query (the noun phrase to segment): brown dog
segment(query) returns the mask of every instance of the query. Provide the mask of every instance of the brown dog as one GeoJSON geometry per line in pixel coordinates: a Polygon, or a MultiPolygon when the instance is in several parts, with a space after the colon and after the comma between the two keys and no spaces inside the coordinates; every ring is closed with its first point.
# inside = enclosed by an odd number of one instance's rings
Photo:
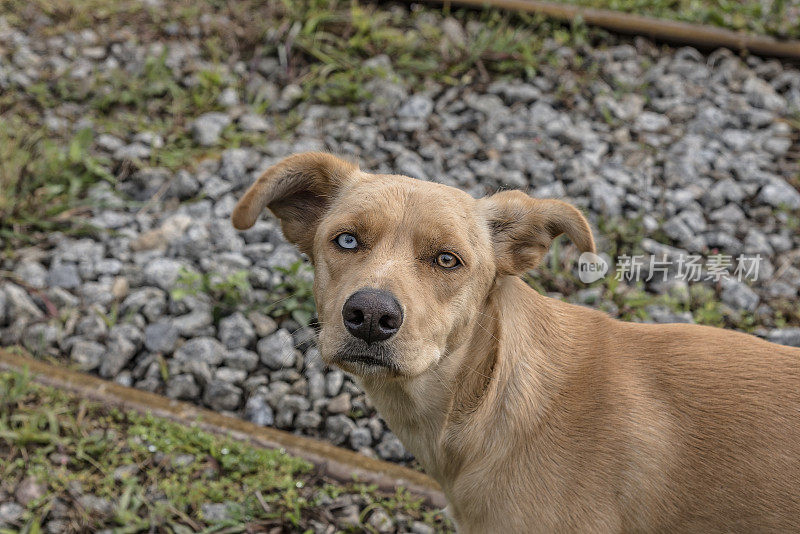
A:
{"type": "Polygon", "coordinates": [[[250,228],[266,206],[280,219],[286,237],[310,257],[316,269],[315,294],[321,327],[319,346],[324,359],[355,375],[393,431],[446,491],[456,523],[463,532],[519,533],[714,532],[800,532],[800,350],[772,344],[744,334],[695,325],[650,325],[619,322],[600,312],[543,297],[517,277],[540,262],[553,239],[564,232],[582,252],[595,249],[590,229],[580,211],[560,201],[535,199],[515,190],[476,200],[458,189],[399,176],[368,174],[330,154],[310,153],[289,157],[265,172],[241,199],[232,216],[236,229],[250,228]]]}

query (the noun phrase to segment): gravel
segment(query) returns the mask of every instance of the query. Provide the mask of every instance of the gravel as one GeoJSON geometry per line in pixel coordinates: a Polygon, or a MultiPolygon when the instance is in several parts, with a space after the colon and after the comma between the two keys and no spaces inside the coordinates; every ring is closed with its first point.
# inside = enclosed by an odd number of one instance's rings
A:
{"type": "Polygon", "coordinates": [[[294,339],[289,331],[285,329],[281,329],[259,341],[257,346],[257,350],[263,363],[269,368],[273,370],[278,370],[285,367],[290,367],[294,365],[295,359],[294,339]]]}
{"type": "MultiPolygon", "coordinates": [[[[456,186],[476,196],[515,186],[537,195],[563,198],[584,209],[597,229],[639,220],[636,240],[652,254],[762,254],[759,281],[694,282],[682,288],[652,281],[644,286],[652,295],[675,294],[685,304],[696,285],[711,290],[727,314],[756,317],[761,335],[777,343],[800,346],[798,326],[782,327],[775,317],[781,303],[796,303],[800,286],[800,212],[796,136],[785,120],[800,112],[800,70],[751,56],[744,60],[722,49],[705,56],[692,48],[656,48],[639,38],[633,42],[596,48],[581,47],[582,68],[569,63],[577,52],[546,41],[559,65],[544,65],[530,82],[499,80],[448,88],[434,83],[413,86],[393,75],[364,82],[372,97],[363,103],[342,107],[301,102],[302,89],[262,72],[281,68],[278,56],[230,64],[221,79],[242,78],[248,91],[223,86],[215,98],[221,110],[187,118],[187,131],[197,145],[222,148],[221,157],[201,160],[192,168],[173,171],[148,166],[164,142],[157,132],[142,129],[123,136],[98,130],[92,150],[119,165],[139,160],[115,187],[105,182],[92,187],[89,197],[103,201],[91,210],[88,222],[100,229],[94,236],[77,238],[53,232],[28,249],[0,259],[0,268],[15,275],[0,278],[0,338],[4,344],[22,343],[31,351],[59,355],[83,369],[112,380],[237,415],[262,426],[277,426],[393,461],[408,462],[411,456],[382,422],[352,378],[321,363],[312,330],[282,315],[271,316],[263,310],[301,255],[282,238],[278,222],[267,214],[248,232],[236,232],[229,223],[230,210],[250,182],[282,157],[304,150],[326,150],[358,159],[366,171],[403,173],[456,186]],[[221,297],[197,292],[176,296],[183,271],[219,284],[238,271],[246,271],[251,288],[224,308],[221,297]],[[299,124],[286,135],[255,148],[220,147],[223,131],[270,132],[293,116],[299,124]],[[248,103],[253,90],[271,103],[266,112],[248,103]],[[598,73],[584,84],[579,76],[591,71],[598,73]]],[[[0,61],[11,81],[57,63],[88,73],[104,69],[108,59],[122,60],[113,47],[83,48],[66,54],[54,44],[23,45],[31,39],[20,31],[0,32],[0,58],[15,57],[27,65],[0,61]]],[[[160,57],[158,51],[132,41],[123,45],[132,70],[160,57]]],[[[653,322],[694,322],[690,313],[655,304],[645,308],[653,322]]],[[[160,47],[169,56],[199,48],[188,31],[160,47]]],[[[177,83],[189,83],[195,68],[190,60],[171,65],[177,83]]],[[[446,33],[454,43],[465,40],[469,32],[448,18],[446,33]]],[[[611,250],[610,232],[597,231],[599,250],[611,250]]],[[[54,114],[51,127],[72,127],[78,125],[54,114]]],[[[0,524],[15,513],[13,506],[0,504],[0,524]]],[[[368,521],[378,532],[385,527],[385,519],[374,513],[368,521]]],[[[590,303],[616,313],[613,304],[596,298],[590,303]]],[[[391,61],[379,55],[374,64],[391,69],[391,61]]],[[[577,302],[590,294],[578,292],[568,298],[577,302]]]]}

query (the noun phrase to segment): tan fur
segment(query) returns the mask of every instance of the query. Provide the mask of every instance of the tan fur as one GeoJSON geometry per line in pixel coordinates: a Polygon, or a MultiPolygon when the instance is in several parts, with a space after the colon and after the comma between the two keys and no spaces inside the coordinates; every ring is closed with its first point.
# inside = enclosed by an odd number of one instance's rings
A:
{"type": "Polygon", "coordinates": [[[583,250],[595,250],[588,224],[576,209],[561,202],[530,198],[519,192],[504,192],[477,201],[458,189],[398,176],[372,175],[327,154],[303,154],[289,158],[266,172],[243,197],[232,216],[236,228],[250,227],[265,206],[277,213],[288,237],[311,255],[316,270],[315,293],[321,325],[320,350],[324,359],[355,374],[387,423],[430,474],[442,484],[461,532],[524,533],[578,532],[583,533],[652,532],[677,533],[800,532],[800,349],[775,345],[745,334],[694,325],[644,325],[616,321],[600,312],[541,296],[516,276],[537,265],[554,237],[564,232],[583,250]],[[395,355],[399,367],[395,372],[343,362],[338,357],[349,335],[342,323],[341,308],[350,294],[367,286],[392,291],[403,308],[405,319],[399,333],[382,344],[395,355]],[[442,252],[455,252],[465,264],[451,272],[437,268],[431,260],[442,252]],[[333,241],[340,232],[354,233],[362,244],[358,251],[342,251],[333,241]]]}

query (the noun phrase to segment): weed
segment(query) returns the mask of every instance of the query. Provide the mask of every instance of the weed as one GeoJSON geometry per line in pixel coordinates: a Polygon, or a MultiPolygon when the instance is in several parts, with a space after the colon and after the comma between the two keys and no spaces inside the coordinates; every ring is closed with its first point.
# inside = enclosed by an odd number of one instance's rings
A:
{"type": "Polygon", "coordinates": [[[80,200],[90,185],[99,180],[115,181],[108,169],[108,162],[90,154],[89,148],[92,142],[93,135],[90,129],[82,129],[74,136],[66,147],[60,147],[53,139],[43,138],[41,132],[34,131],[17,120],[0,128],[0,174],[0,228],[9,232],[18,227],[46,231],[53,230],[60,227],[69,211],[80,205],[80,200]]]}
{"type": "Polygon", "coordinates": [[[30,378],[29,369],[25,368],[22,372],[8,373],[4,380],[0,381],[0,409],[0,414],[4,413],[7,408],[19,402],[26,395],[30,385],[30,378]]]}
{"type": "Polygon", "coordinates": [[[380,506],[393,515],[401,513],[440,529],[449,528],[439,513],[426,509],[409,494],[380,495],[375,488],[357,484],[339,484],[314,474],[309,463],[276,450],[259,449],[242,442],[200,431],[196,426],[183,426],[149,414],[143,415],[79,399],[53,389],[32,384],[25,373],[0,373],[0,480],[12,489],[24,478],[33,477],[45,490],[45,495],[29,503],[21,521],[3,528],[35,533],[48,521],[52,503],[59,498],[66,506],[67,516],[62,518],[76,531],[95,531],[103,528],[123,532],[156,531],[187,532],[209,531],[243,532],[270,531],[277,527],[282,531],[303,531],[311,527],[309,519],[321,516],[322,495],[352,494],[373,507],[380,506]],[[109,503],[112,512],[108,516],[80,505],[81,495],[92,495],[109,503]],[[225,518],[204,517],[203,504],[220,503],[225,505],[225,518]]]}
{"type": "Polygon", "coordinates": [[[215,320],[234,311],[238,306],[244,302],[246,296],[252,289],[248,281],[248,272],[244,270],[238,271],[226,276],[221,276],[215,273],[200,273],[196,271],[182,268],[179,273],[175,288],[170,292],[173,300],[179,301],[189,296],[209,295],[213,302],[213,315],[215,320]]]}
{"type": "Polygon", "coordinates": [[[264,312],[277,317],[288,316],[301,325],[309,325],[316,313],[313,291],[313,272],[311,266],[304,262],[298,261],[288,268],[279,268],[285,279],[276,287],[272,298],[273,302],[267,305],[264,312]]]}

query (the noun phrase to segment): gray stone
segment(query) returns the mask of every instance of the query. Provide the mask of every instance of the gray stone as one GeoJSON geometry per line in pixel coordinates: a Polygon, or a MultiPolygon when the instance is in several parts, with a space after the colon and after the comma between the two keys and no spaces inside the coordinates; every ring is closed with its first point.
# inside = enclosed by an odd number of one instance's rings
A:
{"type": "Polygon", "coordinates": [[[11,501],[9,502],[0,503],[0,526],[10,526],[17,523],[22,517],[25,511],[25,508],[16,502],[11,501]]]}
{"type": "Polygon", "coordinates": [[[411,526],[411,532],[414,534],[435,534],[434,528],[420,521],[414,521],[411,526]]]}
{"type": "Polygon", "coordinates": [[[237,91],[233,87],[228,87],[223,90],[218,96],[217,101],[220,105],[227,108],[237,106],[239,103],[239,97],[237,91]]]}
{"type": "Polygon", "coordinates": [[[312,402],[325,397],[325,376],[320,372],[316,370],[308,373],[307,388],[307,393],[308,397],[312,402]]]}
{"type": "Polygon", "coordinates": [[[237,408],[240,402],[242,394],[242,390],[238,387],[230,383],[219,380],[212,380],[207,386],[202,401],[213,409],[219,411],[228,410],[233,410],[237,408]]]}
{"type": "Polygon", "coordinates": [[[422,120],[427,119],[432,113],[434,106],[433,102],[429,97],[422,95],[413,95],[398,109],[397,114],[398,117],[422,120]]]}
{"type": "Polygon", "coordinates": [[[116,259],[104,259],[93,265],[95,273],[99,276],[108,275],[116,275],[120,273],[123,267],[123,263],[116,259]]]}
{"type": "Polygon", "coordinates": [[[341,414],[327,417],[325,421],[325,437],[335,445],[339,445],[345,442],[349,437],[351,433],[356,427],[355,423],[349,418],[341,414]]]}
{"type": "Polygon", "coordinates": [[[387,432],[381,441],[376,447],[376,451],[380,457],[386,460],[397,461],[405,460],[407,453],[404,447],[398,438],[392,434],[387,432]]]}
{"type": "Polygon", "coordinates": [[[110,516],[114,510],[114,505],[107,499],[89,494],[84,494],[78,498],[78,503],[85,511],[105,517],[110,516]]]}
{"type": "Polygon", "coordinates": [[[152,153],[152,148],[142,143],[133,143],[121,147],[114,152],[113,157],[117,160],[130,160],[134,161],[139,160],[148,160],[152,153]]]}
{"type": "Polygon", "coordinates": [[[213,317],[210,311],[202,310],[196,310],[187,314],[176,317],[172,320],[173,325],[182,337],[192,337],[207,334],[209,327],[213,327],[213,317]]]}
{"type": "Polygon", "coordinates": [[[691,230],[680,216],[675,216],[664,223],[663,230],[667,236],[679,243],[684,244],[689,242],[695,237],[695,232],[691,230]]]}
{"type": "Polygon", "coordinates": [[[277,246],[271,255],[264,259],[262,263],[264,267],[273,270],[286,269],[290,269],[300,258],[299,254],[294,246],[287,244],[282,244],[277,246]]]}
{"type": "Polygon", "coordinates": [[[239,128],[244,131],[264,132],[269,130],[272,126],[270,122],[261,116],[253,114],[245,114],[239,117],[238,122],[239,128]]]}
{"type": "Polygon", "coordinates": [[[183,344],[175,353],[175,358],[181,360],[199,360],[204,362],[211,366],[217,366],[222,362],[226,355],[226,349],[217,339],[209,337],[202,337],[192,339],[183,344]]]}
{"type": "Polygon", "coordinates": [[[619,216],[621,213],[620,192],[604,181],[595,181],[591,186],[591,200],[593,208],[603,214],[612,217],[619,216]]]}
{"type": "MultiPolygon", "coordinates": [[[[488,92],[500,95],[506,103],[510,105],[518,102],[529,103],[536,101],[541,97],[542,91],[534,85],[529,84],[502,82],[495,82],[488,87],[488,92]]],[[[455,21],[455,19],[446,19],[451,20],[455,21]]]]}
{"type": "Polygon", "coordinates": [[[755,228],[749,228],[744,241],[744,246],[743,250],[745,254],[762,254],[770,257],[774,252],[772,247],[766,235],[762,232],[755,228]]]}
{"type": "Polygon", "coordinates": [[[121,335],[109,336],[107,344],[107,350],[100,367],[99,374],[105,378],[110,378],[115,376],[124,368],[137,352],[137,344],[130,339],[121,335]]]}
{"type": "Polygon", "coordinates": [[[257,350],[262,362],[271,369],[277,370],[286,367],[290,367],[294,365],[296,356],[295,357],[294,340],[290,333],[286,329],[281,329],[273,334],[259,341],[257,345],[257,350]]]}
{"type": "Polygon", "coordinates": [[[333,369],[327,374],[326,379],[326,392],[329,397],[333,397],[339,394],[341,390],[344,379],[344,375],[341,371],[337,369],[333,369]]]}
{"type": "Polygon", "coordinates": [[[196,382],[194,376],[190,374],[179,374],[169,378],[166,385],[166,396],[170,398],[186,400],[193,400],[199,397],[200,393],[200,388],[196,382]]]}
{"type": "Polygon", "coordinates": [[[761,190],[758,196],[758,200],[777,208],[784,207],[791,209],[800,209],[800,193],[794,188],[784,181],[777,180],[764,186],[761,190]]]}
{"type": "Polygon", "coordinates": [[[345,414],[349,412],[352,408],[351,401],[349,393],[341,393],[335,397],[330,400],[327,407],[328,412],[332,414],[345,414]]]}
{"type": "Polygon", "coordinates": [[[178,280],[182,269],[186,269],[186,266],[180,261],[168,258],[156,258],[147,264],[144,269],[144,277],[147,285],[156,286],[167,291],[173,288],[178,280]]]}
{"type": "Polygon", "coordinates": [[[108,331],[108,326],[104,320],[100,316],[95,313],[82,317],[78,322],[75,329],[76,334],[82,337],[94,340],[99,340],[107,335],[108,331]]]}
{"type": "Polygon", "coordinates": [[[112,135],[106,134],[100,134],[95,140],[96,145],[100,148],[108,152],[112,153],[122,148],[126,144],[120,139],[112,135]]]}
{"type": "Polygon", "coordinates": [[[800,347],[800,328],[794,327],[796,328],[776,329],[771,331],[768,336],[768,340],[774,343],[796,347],[800,347]]]}
{"type": "Polygon", "coordinates": [[[30,476],[23,479],[17,486],[14,493],[14,496],[17,502],[24,506],[28,506],[31,503],[40,499],[46,495],[47,491],[47,485],[40,482],[35,478],[30,476]]]}
{"type": "Polygon", "coordinates": [[[255,329],[248,319],[239,311],[219,321],[219,338],[225,346],[229,349],[247,348],[254,342],[256,335],[255,329]]]}
{"type": "Polygon", "coordinates": [[[310,411],[306,411],[297,415],[294,421],[295,426],[299,428],[306,429],[315,429],[319,427],[322,423],[322,416],[316,412],[310,411]]]}
{"type": "Polygon", "coordinates": [[[216,370],[214,377],[218,380],[235,384],[241,384],[247,377],[247,373],[245,370],[226,367],[221,367],[216,370]]]}
{"type": "Polygon", "coordinates": [[[45,525],[45,531],[49,534],[61,534],[64,532],[68,532],[70,527],[70,523],[64,519],[53,519],[48,521],[45,525]]]}
{"type": "Polygon", "coordinates": [[[336,519],[338,524],[345,529],[352,532],[354,530],[359,531],[363,528],[361,524],[361,519],[360,510],[358,506],[354,504],[350,504],[342,507],[336,513],[336,519]]]}
{"type": "Polygon", "coordinates": [[[295,414],[291,411],[284,408],[282,409],[278,409],[275,419],[275,426],[280,429],[289,429],[295,426],[295,414]]]}
{"type": "Polygon", "coordinates": [[[211,368],[207,362],[199,359],[192,359],[180,361],[180,369],[194,376],[200,385],[204,386],[210,382],[211,382],[213,375],[211,368]]]}
{"type": "MultiPolygon", "coordinates": [[[[64,309],[75,308],[79,306],[80,300],[67,290],[58,287],[49,288],[46,292],[48,297],[57,308],[64,309]]],[[[0,302],[4,298],[4,294],[0,290],[0,302]]],[[[0,323],[2,323],[2,310],[0,310],[0,323]]]]}
{"type": "Polygon", "coordinates": [[[285,410],[295,414],[306,411],[310,408],[310,403],[305,397],[298,395],[284,395],[278,402],[278,410],[281,411],[285,410]]]}
{"type": "Polygon", "coordinates": [[[668,117],[653,112],[645,111],[640,114],[635,121],[633,129],[637,131],[649,133],[655,133],[662,132],[670,126],[670,121],[668,117]]]}
{"type": "Polygon", "coordinates": [[[675,312],[663,306],[647,306],[646,311],[654,323],[694,323],[693,315],[689,312],[675,312]]]}
{"type": "Polygon", "coordinates": [[[248,151],[244,149],[236,148],[225,150],[222,155],[220,169],[220,173],[222,177],[232,183],[236,188],[248,185],[251,180],[247,173],[248,162],[250,157],[248,151]]]}
{"type": "Polygon", "coordinates": [[[81,285],[81,279],[76,265],[65,263],[54,263],[50,268],[48,274],[48,284],[52,286],[61,287],[67,289],[73,289],[81,285]]]}
{"type": "Polygon", "coordinates": [[[394,524],[392,520],[383,508],[379,507],[376,507],[371,514],[367,523],[376,531],[380,533],[385,533],[394,532],[394,524]]]}
{"type": "Polygon", "coordinates": [[[244,415],[245,419],[261,426],[272,426],[274,423],[274,415],[271,407],[264,396],[256,395],[249,398],[245,406],[244,415]]]}
{"type": "Polygon", "coordinates": [[[174,350],[179,338],[178,332],[170,320],[163,320],[156,323],[149,324],[145,329],[144,345],[149,351],[164,354],[170,354],[174,350]]]}
{"type": "Polygon", "coordinates": [[[123,313],[135,313],[140,312],[151,321],[155,320],[163,314],[166,308],[166,293],[160,289],[153,287],[144,287],[130,293],[123,302],[119,310],[123,313]]]}
{"type": "Polygon", "coordinates": [[[39,289],[45,288],[48,283],[48,272],[40,263],[33,261],[21,261],[14,269],[13,273],[30,286],[39,289]]]}
{"type": "Polygon", "coordinates": [[[189,199],[197,195],[200,188],[200,185],[196,178],[186,171],[184,170],[179,170],[170,184],[167,196],[174,196],[181,200],[189,199]]]}
{"type": "Polygon", "coordinates": [[[721,300],[725,303],[734,308],[752,312],[756,310],[760,301],[758,294],[745,284],[736,280],[732,279],[723,279],[723,289],[721,295],[721,300]]]}
{"type": "Polygon", "coordinates": [[[371,446],[372,442],[372,435],[369,429],[360,427],[352,430],[349,439],[350,446],[355,450],[359,450],[363,448],[371,446]]]}
{"type": "Polygon", "coordinates": [[[203,519],[211,523],[217,523],[230,520],[231,518],[231,505],[227,503],[205,503],[201,505],[201,512],[203,519]]]}
{"type": "Polygon", "coordinates": [[[106,352],[105,347],[93,341],[78,340],[72,346],[70,357],[78,366],[81,371],[90,371],[96,369],[100,364],[106,352]]]}
{"type": "Polygon", "coordinates": [[[291,386],[285,382],[273,379],[269,386],[269,392],[266,398],[272,407],[276,408],[283,397],[291,391],[291,386]]]}
{"type": "Polygon", "coordinates": [[[126,387],[131,387],[133,384],[133,379],[132,375],[129,371],[123,370],[114,378],[114,382],[115,382],[126,387]]]}
{"type": "Polygon", "coordinates": [[[134,463],[130,464],[126,464],[118,467],[113,471],[112,476],[115,481],[122,481],[135,477],[139,472],[139,466],[134,463]]]}
{"type": "Polygon", "coordinates": [[[192,123],[191,130],[194,138],[197,143],[203,146],[212,146],[218,143],[223,130],[231,123],[231,118],[226,114],[215,112],[204,113],[192,123]]]}
{"type": "Polygon", "coordinates": [[[224,357],[224,362],[226,366],[235,369],[240,369],[249,372],[255,370],[259,362],[259,358],[257,354],[251,351],[240,348],[238,349],[230,350],[224,357]]]}
{"type": "Polygon", "coordinates": [[[60,333],[58,327],[54,325],[42,323],[36,323],[25,329],[22,339],[22,343],[24,347],[33,353],[39,353],[47,351],[47,349],[54,347],[60,338],[60,333]]]}

